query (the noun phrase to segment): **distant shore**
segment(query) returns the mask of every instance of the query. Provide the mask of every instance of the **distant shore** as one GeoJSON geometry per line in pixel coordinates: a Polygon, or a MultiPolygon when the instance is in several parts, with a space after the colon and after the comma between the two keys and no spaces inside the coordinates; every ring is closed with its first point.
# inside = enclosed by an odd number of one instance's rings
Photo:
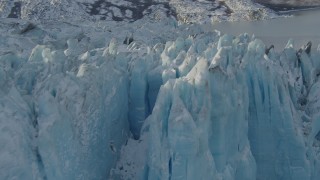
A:
{"type": "Polygon", "coordinates": [[[320,9],[320,6],[294,6],[286,4],[276,4],[262,3],[258,3],[269,8],[277,12],[282,14],[283,13],[287,13],[297,11],[303,11],[307,10],[320,9]]]}

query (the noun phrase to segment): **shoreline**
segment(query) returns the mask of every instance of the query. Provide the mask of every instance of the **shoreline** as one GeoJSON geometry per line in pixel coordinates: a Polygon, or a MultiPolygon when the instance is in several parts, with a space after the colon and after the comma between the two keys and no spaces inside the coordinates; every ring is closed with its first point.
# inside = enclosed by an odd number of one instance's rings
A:
{"type": "Polygon", "coordinates": [[[258,3],[276,12],[276,13],[283,14],[288,14],[288,13],[304,11],[315,10],[320,9],[320,5],[316,6],[294,6],[286,4],[274,4],[262,3],[258,3]]]}
{"type": "Polygon", "coordinates": [[[318,7],[314,7],[306,8],[296,9],[284,11],[278,11],[277,13],[280,15],[296,15],[303,12],[314,11],[320,10],[320,6],[316,6],[318,7]]]}

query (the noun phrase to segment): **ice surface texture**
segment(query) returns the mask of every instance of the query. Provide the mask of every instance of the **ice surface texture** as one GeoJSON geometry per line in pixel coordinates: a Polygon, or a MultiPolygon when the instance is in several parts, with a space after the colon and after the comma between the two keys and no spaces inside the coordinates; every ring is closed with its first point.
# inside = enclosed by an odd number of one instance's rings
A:
{"type": "Polygon", "coordinates": [[[263,41],[249,37],[246,33],[235,38],[227,35],[221,36],[215,33],[206,33],[194,38],[181,39],[171,42],[167,42],[164,50],[161,55],[163,83],[151,115],[147,118],[142,131],[140,141],[130,143],[122,149],[122,159],[118,162],[117,171],[123,179],[298,179],[319,179],[319,139],[318,98],[319,90],[317,84],[318,80],[317,75],[319,71],[319,52],[296,54],[291,40],[283,52],[277,53],[272,50],[266,56],[263,41]],[[134,151],[139,148],[148,156],[141,160],[141,154],[136,158],[126,156],[134,146],[134,151]],[[186,54],[181,62],[181,54],[186,54]]]}
{"type": "Polygon", "coordinates": [[[133,33],[133,42],[128,45],[122,43],[125,37],[120,31],[110,32],[107,25],[98,30],[93,27],[78,26],[63,24],[46,25],[46,29],[38,25],[31,29],[27,22],[13,21],[0,28],[2,35],[0,63],[0,175],[1,179],[157,179],[286,179],[302,179],[317,180],[320,175],[320,137],[319,92],[320,52],[313,50],[310,54],[301,49],[298,54],[291,39],[283,52],[274,52],[272,48],[266,55],[264,42],[245,34],[235,37],[221,34],[205,26],[177,26],[176,21],[166,21],[163,25],[168,30],[161,32],[158,25],[147,28],[148,24],[144,24],[144,31],[138,30],[133,33]],[[161,39],[149,39],[155,26],[161,39]]]}
{"type": "Polygon", "coordinates": [[[1,56],[1,130],[1,160],[1,179],[103,179],[108,176],[110,170],[114,165],[118,157],[117,155],[121,145],[126,141],[129,135],[128,110],[128,75],[125,67],[121,67],[114,62],[121,61],[108,52],[104,54],[104,49],[82,52],[77,40],[68,40],[68,49],[64,51],[41,45],[36,46],[32,51],[30,57],[20,57],[11,53],[1,56]],[[85,53],[79,57],[80,53],[85,53]]]}

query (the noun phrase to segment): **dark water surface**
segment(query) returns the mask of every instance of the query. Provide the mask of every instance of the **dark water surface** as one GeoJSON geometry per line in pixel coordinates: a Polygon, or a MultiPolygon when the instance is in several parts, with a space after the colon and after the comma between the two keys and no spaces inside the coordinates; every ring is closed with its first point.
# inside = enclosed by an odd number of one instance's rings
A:
{"type": "Polygon", "coordinates": [[[294,39],[296,47],[297,48],[305,44],[309,41],[312,41],[314,45],[313,49],[317,48],[317,47],[320,42],[320,9],[315,9],[311,10],[305,11],[300,11],[290,12],[294,15],[292,17],[280,18],[268,20],[249,22],[251,21],[231,22],[224,22],[215,24],[214,28],[222,32],[234,35],[238,35],[242,33],[246,32],[250,34],[254,34],[257,38],[262,39],[267,45],[274,44],[277,50],[283,49],[290,38],[294,39]]]}

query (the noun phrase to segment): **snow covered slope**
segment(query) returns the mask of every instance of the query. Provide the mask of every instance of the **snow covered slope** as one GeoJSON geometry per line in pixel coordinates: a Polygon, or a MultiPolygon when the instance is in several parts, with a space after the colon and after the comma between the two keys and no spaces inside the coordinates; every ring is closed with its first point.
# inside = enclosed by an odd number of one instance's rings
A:
{"type": "Polygon", "coordinates": [[[108,177],[112,179],[283,179],[318,179],[320,174],[319,137],[320,127],[319,110],[319,92],[320,52],[314,51],[309,54],[304,51],[297,53],[291,40],[282,52],[275,52],[271,49],[266,55],[264,43],[245,33],[235,38],[215,31],[208,25],[178,25],[174,19],[168,19],[159,23],[145,23],[141,29],[141,22],[137,21],[130,24],[131,30],[127,30],[128,24],[115,23],[111,29],[109,23],[94,26],[76,25],[64,23],[31,24],[21,20],[2,19],[0,52],[1,76],[0,126],[1,130],[1,179],[104,179],[108,177]],[[128,45],[130,36],[134,41],[128,45]]]}
{"type": "Polygon", "coordinates": [[[0,17],[14,17],[41,22],[54,21],[61,20],[70,22],[79,21],[97,21],[101,20],[114,21],[123,21],[130,22],[135,21],[144,17],[148,17],[152,20],[158,21],[168,16],[173,17],[182,22],[192,23],[209,21],[234,20],[246,19],[250,20],[255,19],[264,19],[276,16],[272,11],[251,2],[251,0],[225,0],[221,1],[215,0],[186,0],[184,1],[176,0],[99,0],[12,0],[8,1],[0,1],[0,17]]]}

